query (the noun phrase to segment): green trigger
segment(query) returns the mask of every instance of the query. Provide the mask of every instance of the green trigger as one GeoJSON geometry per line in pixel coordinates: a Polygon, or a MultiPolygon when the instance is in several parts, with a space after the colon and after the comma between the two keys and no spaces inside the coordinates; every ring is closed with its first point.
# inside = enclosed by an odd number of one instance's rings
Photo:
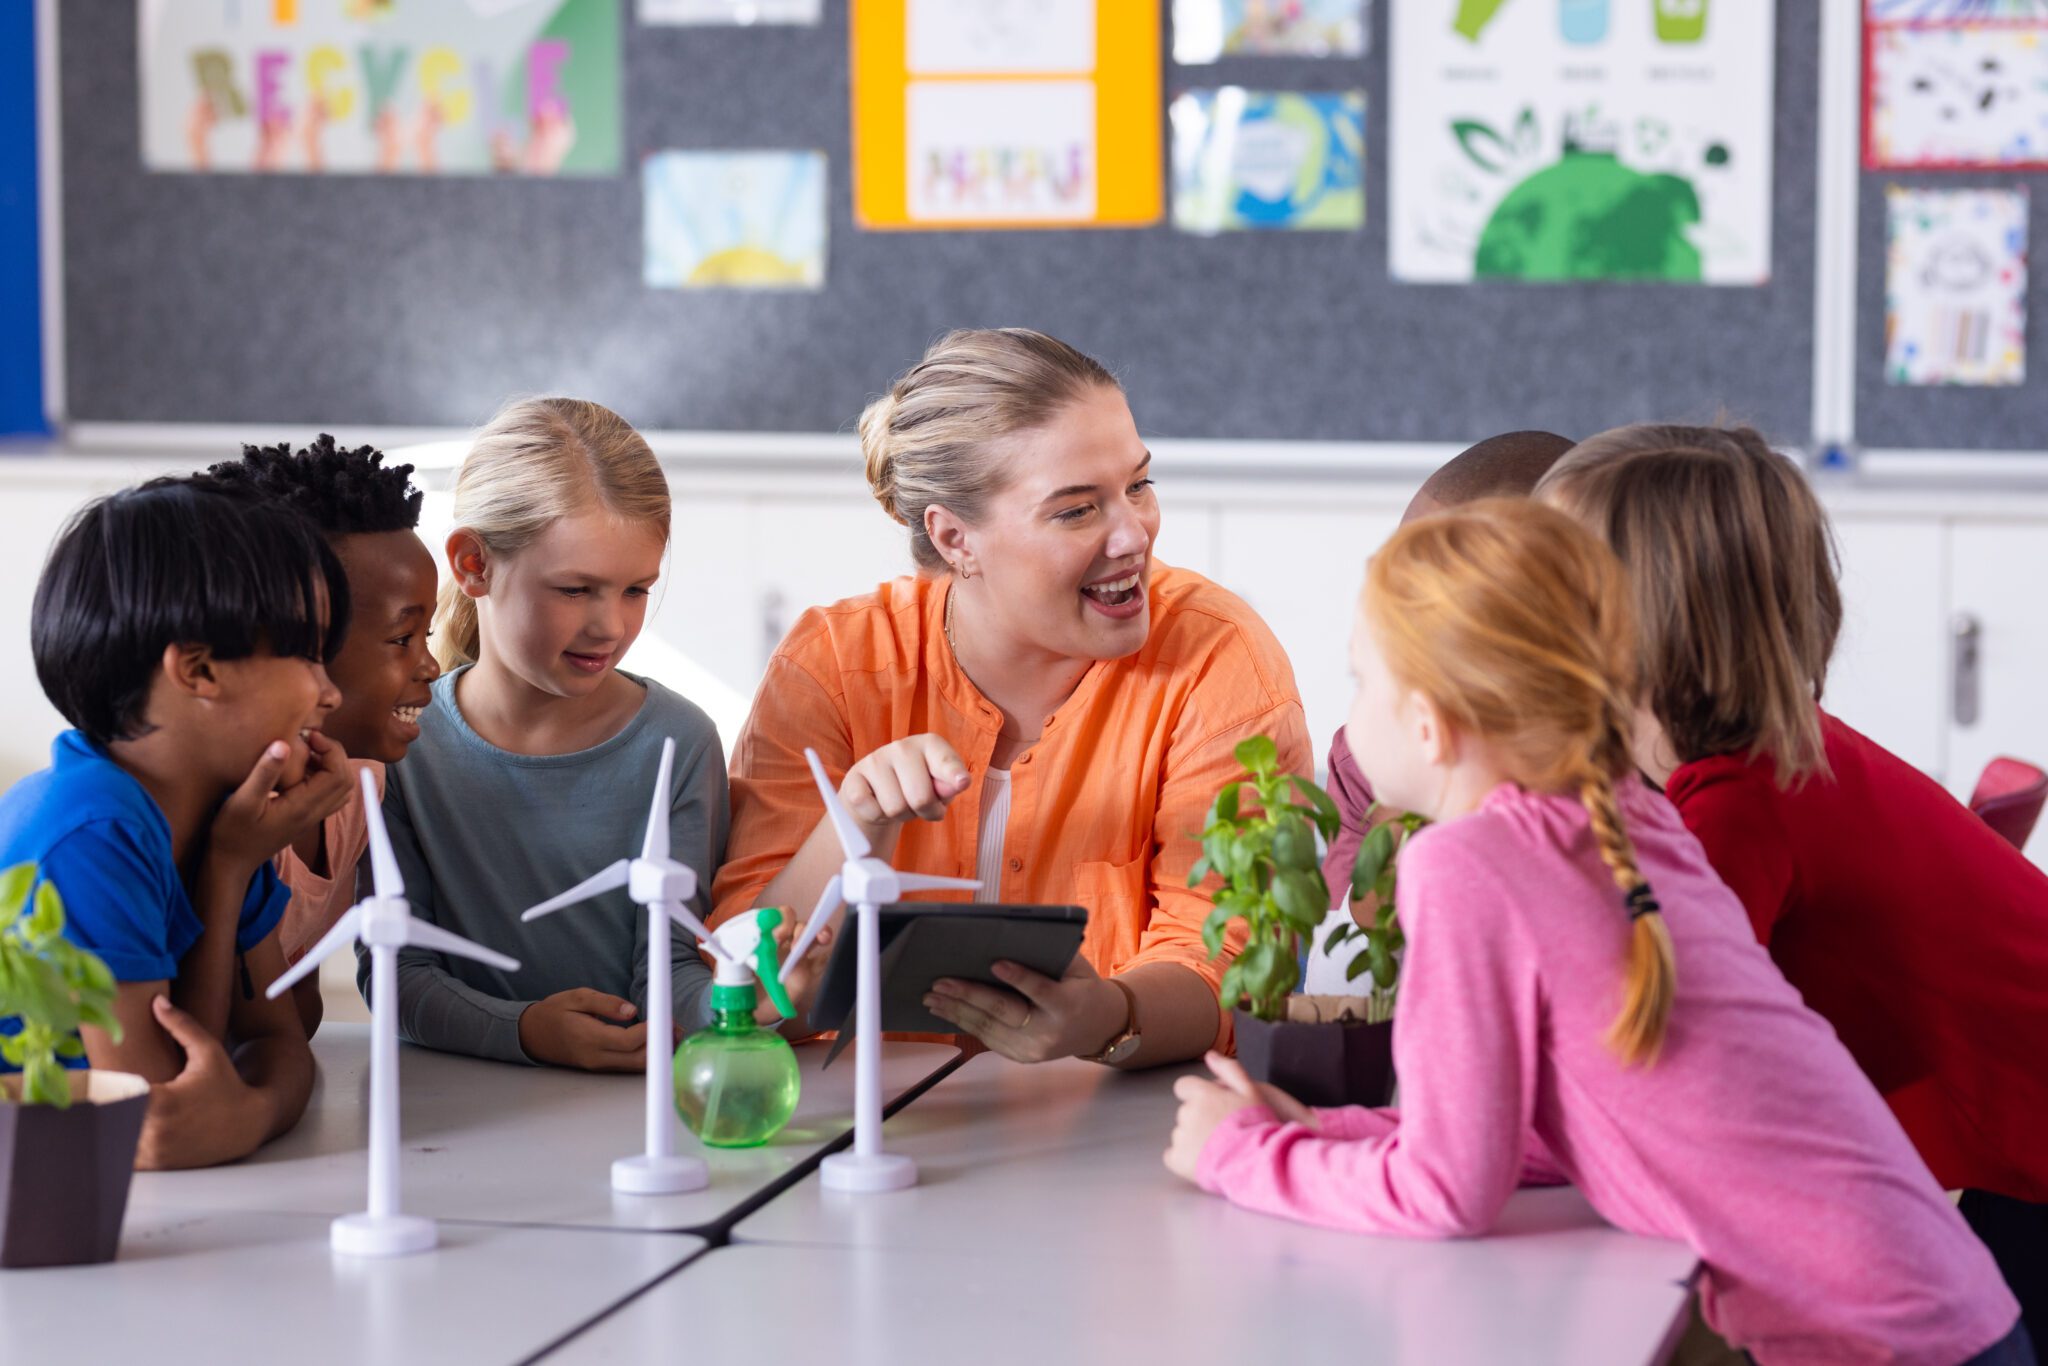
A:
{"type": "Polygon", "coordinates": [[[772,1002],[785,1018],[793,1018],[796,1013],[780,979],[773,930],[782,923],[783,913],[779,908],[769,907],[757,911],[758,940],[755,952],[755,974],[772,1002]]]}

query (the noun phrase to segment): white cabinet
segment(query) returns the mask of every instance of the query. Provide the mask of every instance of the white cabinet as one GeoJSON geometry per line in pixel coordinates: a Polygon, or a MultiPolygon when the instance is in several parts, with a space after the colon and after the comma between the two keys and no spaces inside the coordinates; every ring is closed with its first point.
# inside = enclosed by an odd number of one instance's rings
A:
{"type": "Polygon", "coordinates": [[[85,499],[84,490],[54,489],[10,490],[0,504],[0,582],[8,586],[0,600],[0,637],[15,645],[0,685],[0,703],[9,721],[0,734],[0,789],[48,763],[50,742],[65,726],[64,720],[43,694],[30,654],[32,596],[48,551],[61,527],[85,499]]]}
{"type": "Polygon", "coordinates": [[[1948,524],[1933,519],[1844,515],[1833,522],[1840,555],[1844,619],[1823,702],[1844,721],[1929,773],[1946,773],[1948,664],[1946,623],[1948,524]]]}
{"type": "MultiPolygon", "coordinates": [[[[2048,592],[2048,523],[1957,520],[1951,530],[1946,655],[1960,667],[1942,713],[1947,724],[1948,765],[1944,777],[1951,790],[1966,798],[1987,761],[2002,754],[2048,766],[2048,592]],[[1955,639],[1966,630],[1974,630],[1974,643],[1955,639]],[[1974,649],[1974,668],[1966,656],[1974,649]]],[[[2048,848],[2048,838],[2038,838],[2032,847],[2038,859],[2048,848]]]]}
{"type": "Polygon", "coordinates": [[[1290,657],[1306,710],[1318,773],[1326,760],[1329,742],[1348,712],[1353,692],[1348,659],[1348,642],[1367,559],[1398,525],[1402,502],[1390,500],[1384,503],[1331,507],[1306,506],[1224,507],[1219,513],[1216,579],[1246,600],[1269,625],[1290,657]]]}

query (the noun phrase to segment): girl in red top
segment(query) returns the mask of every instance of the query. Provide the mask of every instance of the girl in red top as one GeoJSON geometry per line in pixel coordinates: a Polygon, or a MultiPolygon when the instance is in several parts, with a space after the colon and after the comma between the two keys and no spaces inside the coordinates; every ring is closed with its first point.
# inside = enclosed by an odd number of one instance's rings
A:
{"type": "Polygon", "coordinates": [[[1537,495],[1606,535],[1629,569],[1641,637],[1641,710],[1635,738],[1639,766],[1672,800],[1788,979],[1829,1022],[1882,1094],[1942,1186],[1965,1191],[1962,1210],[1997,1257],[2038,1341],[2048,1320],[2048,966],[2048,877],[1931,779],[1817,707],[1841,619],[1834,550],[1823,511],[1799,472],[1751,430],[1641,425],[1606,432],[1578,445],[1544,478],[1537,495]]]}

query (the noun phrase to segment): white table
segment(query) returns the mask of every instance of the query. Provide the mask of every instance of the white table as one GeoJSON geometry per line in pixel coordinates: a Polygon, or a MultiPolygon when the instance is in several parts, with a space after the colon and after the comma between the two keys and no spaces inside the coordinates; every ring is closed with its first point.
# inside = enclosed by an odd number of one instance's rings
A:
{"type": "Polygon", "coordinates": [[[704,1251],[704,1240],[691,1236],[442,1223],[437,1250],[401,1259],[350,1259],[329,1252],[327,1219],[317,1216],[243,1212],[140,1211],[130,1206],[118,1260],[101,1266],[0,1271],[0,1360],[22,1363],[103,1362],[158,1363],[278,1362],[298,1366],[394,1366],[517,1361],[531,1355],[704,1251]]]}
{"type": "Polygon", "coordinates": [[[1654,1360],[1681,1329],[1695,1257],[1682,1245],[1627,1236],[1604,1224],[1572,1190],[1518,1192],[1492,1237],[1434,1243],[1333,1233],[1240,1211],[1172,1178],[1160,1164],[1173,1116],[1172,1073],[1122,1076],[1076,1061],[1024,1068],[984,1054],[944,1079],[887,1124],[888,1146],[920,1161],[921,1185],[890,1196],[850,1197],[823,1190],[814,1174],[739,1223],[735,1241],[576,1336],[553,1361],[639,1360],[661,1342],[687,1341],[705,1357],[882,1363],[957,1358],[989,1363],[1275,1360],[1425,1363],[1641,1363],[1654,1360]],[[763,1312],[792,1292],[801,1296],[803,1313],[763,1312]]]}
{"type": "MultiPolygon", "coordinates": [[[[401,1197],[405,1210],[444,1219],[675,1231],[706,1229],[724,1220],[850,1128],[854,1068],[849,1054],[823,1072],[824,1045],[801,1045],[802,1095],[796,1116],[777,1139],[764,1147],[740,1150],[707,1149],[678,1124],[678,1150],[704,1154],[712,1172],[707,1189],[671,1197],[615,1194],[608,1181],[611,1161],[642,1148],[645,1092],[642,1073],[602,1075],[498,1063],[401,1045],[401,1197]]],[[[312,1041],[319,1074],[305,1115],[294,1130],[239,1164],[197,1171],[136,1174],[128,1216],[186,1210],[336,1215],[361,1209],[366,1198],[368,1026],[330,1023],[312,1041]]],[[[895,1099],[956,1060],[958,1049],[938,1044],[886,1043],[882,1052],[884,1101],[895,1099]]]]}

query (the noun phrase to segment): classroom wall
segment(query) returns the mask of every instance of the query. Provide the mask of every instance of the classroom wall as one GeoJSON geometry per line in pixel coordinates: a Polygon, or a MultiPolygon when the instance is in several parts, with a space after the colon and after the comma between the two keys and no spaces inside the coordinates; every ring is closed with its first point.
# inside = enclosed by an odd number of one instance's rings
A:
{"type": "MultiPolygon", "coordinates": [[[[2048,580],[2048,493],[1879,490],[1821,482],[1842,555],[1846,621],[1827,692],[1830,709],[1965,796],[1988,759],[2002,753],[2048,762],[2048,711],[2037,704],[2048,673],[2048,612],[2040,608],[2037,585],[2048,580]],[[1973,622],[1980,659],[1970,720],[1958,717],[1954,627],[1973,622]]],[[[671,557],[645,632],[626,660],[704,705],[730,749],[770,652],[802,609],[859,593],[909,568],[906,533],[877,510],[855,464],[837,470],[759,469],[674,460],[667,466],[675,503],[671,557]]],[[[1205,574],[1244,597],[1269,623],[1292,660],[1320,763],[1351,699],[1345,639],[1364,560],[1395,526],[1417,479],[1230,479],[1176,466],[1169,455],[1157,462],[1163,518],[1158,557],[1205,574]]],[[[0,785],[42,765],[62,721],[41,695],[26,648],[33,583],[57,527],[83,501],[152,474],[192,469],[219,454],[0,460],[0,638],[17,643],[0,661],[0,785]]],[[[421,533],[437,547],[453,520],[446,468],[421,474],[429,490],[421,533]]]]}

